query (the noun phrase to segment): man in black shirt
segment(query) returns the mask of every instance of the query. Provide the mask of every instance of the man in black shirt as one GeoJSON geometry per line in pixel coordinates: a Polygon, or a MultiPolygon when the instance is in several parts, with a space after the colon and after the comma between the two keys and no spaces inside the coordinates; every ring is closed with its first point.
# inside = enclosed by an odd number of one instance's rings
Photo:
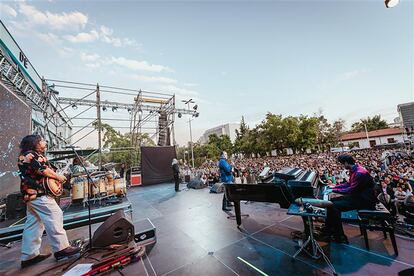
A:
{"type": "Polygon", "coordinates": [[[177,192],[181,191],[179,189],[180,180],[179,182],[179,171],[178,160],[174,158],[172,161],[172,166],[174,179],[175,185],[175,191],[177,192]]]}

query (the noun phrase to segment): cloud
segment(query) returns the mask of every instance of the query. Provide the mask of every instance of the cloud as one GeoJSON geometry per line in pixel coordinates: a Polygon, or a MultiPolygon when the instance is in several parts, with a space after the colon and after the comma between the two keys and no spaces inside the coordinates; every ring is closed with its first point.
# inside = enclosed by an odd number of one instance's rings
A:
{"type": "Polygon", "coordinates": [[[337,78],[338,81],[346,81],[354,78],[362,74],[367,72],[367,70],[363,69],[356,69],[351,71],[345,72],[339,75],[337,78]]]}
{"type": "Polygon", "coordinates": [[[50,45],[53,45],[58,44],[63,41],[56,35],[52,33],[43,33],[37,32],[33,34],[40,39],[42,41],[50,45]]]}
{"type": "Polygon", "coordinates": [[[100,67],[101,65],[101,63],[97,62],[95,63],[86,63],[85,65],[86,67],[94,69],[100,67]]]}
{"type": "Polygon", "coordinates": [[[199,85],[195,83],[183,83],[184,86],[189,87],[196,87],[199,85]]]}
{"type": "Polygon", "coordinates": [[[81,32],[75,35],[65,35],[64,38],[68,41],[74,43],[88,43],[93,42],[98,40],[112,45],[115,47],[130,46],[140,49],[143,45],[138,44],[135,40],[127,38],[123,38],[117,37],[113,35],[114,33],[113,29],[107,27],[103,25],[98,29],[93,29],[88,32],[81,32]]]}
{"type": "Polygon", "coordinates": [[[99,37],[99,33],[95,30],[93,30],[89,32],[82,32],[75,35],[65,35],[64,38],[69,41],[73,43],[80,43],[91,42],[96,41],[99,37]]]}
{"type": "Polygon", "coordinates": [[[160,72],[173,72],[173,70],[167,67],[162,65],[150,64],[146,61],[142,61],[124,58],[125,57],[113,57],[107,61],[109,62],[107,63],[114,64],[127,68],[131,70],[139,71],[160,72]]]}
{"type": "Polygon", "coordinates": [[[194,98],[196,96],[200,94],[196,91],[178,87],[174,85],[163,85],[159,88],[169,93],[173,93],[178,95],[182,97],[189,97],[189,96],[194,98]]]}
{"type": "Polygon", "coordinates": [[[169,78],[165,77],[144,76],[142,75],[134,75],[133,74],[132,79],[144,82],[154,83],[167,84],[174,84],[178,82],[174,79],[169,78]]]}
{"type": "Polygon", "coordinates": [[[12,17],[16,17],[17,15],[17,11],[10,6],[5,4],[0,3],[0,14],[3,15],[4,15],[12,17]]]}
{"type": "Polygon", "coordinates": [[[40,11],[35,7],[24,2],[19,2],[19,12],[26,17],[27,22],[32,26],[35,25],[42,25],[46,26],[51,29],[59,30],[74,29],[83,29],[86,25],[88,21],[88,16],[82,13],[77,11],[68,13],[64,12],[60,13],[52,13],[48,11],[44,12],[40,11]]]}
{"type": "Polygon", "coordinates": [[[95,53],[90,53],[92,54],[81,52],[80,55],[81,60],[87,62],[92,62],[97,61],[100,57],[99,55],[95,53]]]}

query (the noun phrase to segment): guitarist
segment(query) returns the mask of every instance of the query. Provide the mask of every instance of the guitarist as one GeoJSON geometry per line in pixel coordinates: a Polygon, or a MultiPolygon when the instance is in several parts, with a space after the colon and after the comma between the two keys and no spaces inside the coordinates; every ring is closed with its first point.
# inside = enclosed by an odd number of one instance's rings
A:
{"type": "Polygon", "coordinates": [[[21,267],[23,268],[39,262],[49,257],[52,254],[40,254],[41,238],[45,229],[50,242],[51,247],[57,260],[75,255],[79,253],[80,249],[69,245],[68,239],[65,231],[63,228],[63,213],[53,197],[49,195],[47,190],[43,183],[45,177],[52,178],[60,182],[66,181],[65,176],[56,174],[54,170],[49,165],[47,159],[44,155],[46,150],[47,144],[45,140],[39,135],[28,135],[21,140],[20,147],[21,151],[18,160],[21,182],[21,191],[27,206],[26,220],[23,233],[22,246],[21,267]]]}

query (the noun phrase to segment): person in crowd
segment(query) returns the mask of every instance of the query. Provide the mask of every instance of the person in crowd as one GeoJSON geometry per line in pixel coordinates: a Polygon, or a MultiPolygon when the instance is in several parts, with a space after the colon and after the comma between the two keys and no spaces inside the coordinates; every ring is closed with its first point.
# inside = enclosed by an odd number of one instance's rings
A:
{"type": "MultiPolygon", "coordinates": [[[[227,152],[223,151],[220,157],[219,163],[220,177],[221,182],[226,183],[232,183],[233,181],[232,168],[230,164],[228,163],[227,158],[228,160],[227,152]]],[[[222,210],[225,211],[230,211],[230,209],[228,208],[232,206],[230,202],[226,197],[226,193],[224,193],[223,197],[222,206],[222,210]]]]}
{"type": "Polygon", "coordinates": [[[179,174],[180,176],[180,171],[179,167],[178,160],[174,158],[172,161],[172,166],[173,174],[175,185],[175,190],[176,192],[180,192],[179,187],[180,181],[179,174]]]}
{"type": "Polygon", "coordinates": [[[40,254],[42,233],[45,229],[56,260],[76,255],[80,252],[80,248],[70,246],[67,237],[66,232],[63,228],[63,213],[59,206],[43,184],[46,178],[51,178],[63,183],[67,178],[58,174],[52,169],[45,155],[47,144],[45,140],[39,135],[28,135],[21,140],[20,147],[21,151],[18,160],[18,164],[21,181],[21,191],[27,207],[27,215],[23,231],[21,263],[22,268],[35,264],[49,257],[52,254],[40,254]]]}
{"type": "Polygon", "coordinates": [[[119,174],[121,179],[124,179],[126,166],[124,162],[123,164],[122,162],[119,174]]]}
{"type": "Polygon", "coordinates": [[[372,177],[366,169],[360,165],[356,163],[354,158],[350,155],[340,155],[338,158],[338,162],[342,164],[344,168],[349,171],[349,181],[341,185],[336,186],[331,190],[336,193],[343,194],[344,196],[332,199],[333,205],[332,207],[327,208],[326,228],[324,232],[325,236],[327,236],[329,240],[341,243],[348,243],[348,240],[343,230],[341,219],[341,213],[344,211],[348,211],[358,209],[375,209],[376,200],[374,190],[375,184],[372,177]]]}

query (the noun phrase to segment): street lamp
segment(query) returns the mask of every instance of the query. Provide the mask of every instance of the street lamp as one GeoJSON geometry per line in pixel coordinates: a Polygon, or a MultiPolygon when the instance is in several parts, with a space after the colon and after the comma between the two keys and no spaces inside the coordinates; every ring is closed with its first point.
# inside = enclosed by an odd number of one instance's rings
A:
{"type": "MultiPolygon", "coordinates": [[[[192,166],[194,169],[194,154],[193,150],[192,133],[191,123],[191,119],[190,117],[188,123],[189,121],[190,138],[191,155],[192,161],[192,166]]],[[[182,100],[183,103],[187,105],[188,110],[190,110],[190,104],[194,104],[195,102],[191,99],[187,100],[182,100]]],[[[197,109],[198,106],[197,105],[193,106],[196,107],[195,110],[197,109]]]]}

